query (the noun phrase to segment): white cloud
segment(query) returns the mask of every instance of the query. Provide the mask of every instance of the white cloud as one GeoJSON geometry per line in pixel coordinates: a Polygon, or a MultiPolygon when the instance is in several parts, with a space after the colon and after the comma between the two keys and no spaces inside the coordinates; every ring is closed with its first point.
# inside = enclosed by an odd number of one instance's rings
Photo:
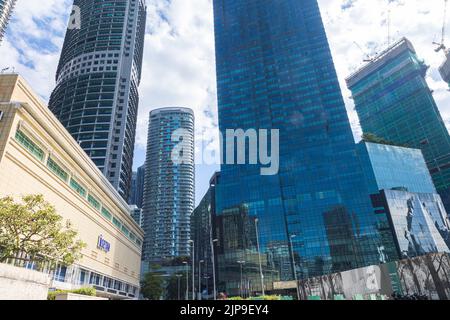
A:
{"type": "MultiPolygon", "coordinates": [[[[390,9],[390,27],[391,43],[404,36],[410,39],[415,47],[418,54],[430,67],[426,81],[434,92],[434,96],[448,128],[450,128],[450,94],[447,90],[448,86],[441,78],[438,72],[438,68],[444,59],[443,53],[436,53],[432,41],[440,41],[443,18],[443,0],[431,0],[427,1],[415,0],[399,0],[393,1],[388,5],[389,0],[373,0],[369,1],[357,0],[318,0],[320,5],[338,75],[352,126],[356,138],[360,137],[359,121],[355,111],[353,102],[348,98],[352,95],[346,87],[345,78],[357,69],[362,66],[364,57],[363,50],[367,54],[373,54],[386,48],[388,41],[388,13],[390,9]],[[343,4],[351,4],[346,10],[342,10],[343,4]],[[355,42],[363,49],[359,49],[355,42]]],[[[450,25],[446,25],[450,32],[450,25]]]]}

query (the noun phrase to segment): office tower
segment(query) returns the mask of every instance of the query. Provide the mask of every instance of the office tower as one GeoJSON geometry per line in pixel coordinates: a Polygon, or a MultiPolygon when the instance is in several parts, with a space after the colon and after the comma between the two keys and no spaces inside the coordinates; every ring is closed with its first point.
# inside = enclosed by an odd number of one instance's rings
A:
{"type": "Polygon", "coordinates": [[[0,44],[5,33],[7,25],[9,21],[11,14],[16,2],[16,0],[0,0],[0,44]]]}
{"type": "Polygon", "coordinates": [[[129,205],[135,205],[136,189],[137,176],[137,172],[133,171],[132,174],[130,188],[130,193],[128,201],[129,205]]]}
{"type": "Polygon", "coordinates": [[[389,224],[383,228],[389,229],[393,232],[399,259],[411,258],[431,253],[450,252],[450,222],[441,199],[434,186],[423,156],[421,150],[373,143],[362,141],[357,146],[357,153],[362,164],[369,188],[373,205],[378,215],[387,214],[389,224]]]}
{"type": "Polygon", "coordinates": [[[191,109],[174,107],[154,110],[150,114],[146,161],[143,206],[143,228],[145,232],[143,255],[144,262],[153,261],[160,261],[180,257],[190,256],[190,219],[195,206],[194,163],[194,113],[191,109]]]}
{"type": "Polygon", "coordinates": [[[135,205],[139,208],[142,208],[143,193],[144,189],[145,169],[145,163],[144,165],[138,168],[137,172],[133,172],[132,179],[130,196],[129,203],[131,205],[135,205]]]}
{"type": "Polygon", "coordinates": [[[193,212],[191,219],[191,238],[195,244],[195,266],[201,266],[200,270],[201,288],[200,292],[203,292],[206,288],[209,295],[213,294],[214,288],[214,276],[213,269],[217,270],[217,262],[216,257],[217,249],[217,241],[215,241],[217,234],[215,226],[216,226],[215,202],[216,198],[216,186],[220,177],[220,172],[215,172],[210,181],[209,187],[207,192],[193,212]]]}
{"type": "Polygon", "coordinates": [[[426,72],[428,68],[423,61],[419,59],[413,46],[409,40],[403,38],[378,56],[347,79],[347,87],[351,90],[362,128],[364,133],[371,133],[381,138],[413,148],[421,149],[437,190],[441,196],[448,213],[450,210],[450,139],[448,131],[425,79],[426,72]]]}
{"type": "Polygon", "coordinates": [[[108,0],[104,1],[88,0],[75,0],[73,4],[80,8],[81,19],[80,28],[72,27],[67,30],[56,76],[56,87],[51,95],[49,106],[52,111],[77,141],[125,200],[129,200],[129,193],[131,182],[137,115],[139,101],[138,88],[140,82],[146,19],[146,6],[144,0],[108,0]]]}
{"type": "Polygon", "coordinates": [[[135,205],[130,205],[129,207],[131,216],[134,220],[139,226],[142,226],[142,209],[138,207],[135,205]]]}
{"type": "MultiPolygon", "coordinates": [[[[294,269],[300,279],[380,262],[379,246],[383,246],[377,225],[382,217],[376,216],[373,212],[362,172],[355,153],[355,145],[320,13],[317,0],[214,0],[218,94],[219,126],[224,136],[227,129],[279,129],[280,168],[277,175],[261,176],[261,165],[237,165],[225,164],[221,166],[221,180],[217,187],[217,211],[218,219],[222,216],[227,222],[216,228],[222,228],[228,243],[220,243],[223,252],[218,256],[220,281],[229,294],[239,294],[239,262],[245,261],[244,272],[255,281],[245,284],[254,291],[261,292],[260,270],[264,275],[266,291],[271,288],[271,280],[294,280],[294,269]],[[344,214],[350,216],[343,221],[335,218],[337,226],[349,231],[334,238],[334,247],[358,248],[358,241],[365,241],[366,247],[362,253],[352,249],[352,255],[347,255],[348,249],[331,251],[327,236],[326,221],[344,214]],[[247,230],[248,234],[243,234],[240,230],[247,230]]],[[[228,140],[224,145],[232,144],[228,140]]]]}

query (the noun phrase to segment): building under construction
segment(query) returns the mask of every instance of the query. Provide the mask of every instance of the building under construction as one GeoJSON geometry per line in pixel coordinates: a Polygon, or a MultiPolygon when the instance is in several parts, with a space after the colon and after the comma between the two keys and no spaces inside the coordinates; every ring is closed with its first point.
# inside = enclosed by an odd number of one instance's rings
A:
{"type": "Polygon", "coordinates": [[[448,50],[446,53],[446,58],[443,64],[439,67],[439,71],[441,75],[442,79],[450,85],[450,53],[448,50]]]}
{"type": "Polygon", "coordinates": [[[436,188],[441,196],[447,211],[450,212],[450,136],[425,78],[428,67],[417,55],[412,43],[408,39],[403,38],[383,52],[347,79],[347,84],[352,94],[363,132],[374,134],[386,140],[413,148],[421,149],[425,158],[436,188]]]}

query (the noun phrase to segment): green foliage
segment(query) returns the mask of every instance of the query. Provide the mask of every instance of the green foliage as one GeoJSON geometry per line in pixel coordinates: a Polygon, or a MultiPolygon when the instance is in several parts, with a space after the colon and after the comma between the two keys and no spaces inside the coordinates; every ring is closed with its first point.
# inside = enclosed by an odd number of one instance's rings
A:
{"type": "Polygon", "coordinates": [[[77,233],[71,226],[70,220],[63,224],[63,218],[58,214],[53,206],[45,201],[43,195],[30,195],[22,197],[22,203],[16,203],[12,197],[7,197],[0,199],[0,262],[4,262],[8,259],[15,259],[22,253],[32,260],[42,260],[54,263],[59,262],[68,265],[72,264],[81,258],[81,250],[87,245],[83,242],[76,239],[77,233]]]}
{"type": "Polygon", "coordinates": [[[404,147],[408,147],[407,145],[396,143],[377,136],[377,135],[370,133],[364,133],[362,137],[362,140],[366,142],[369,142],[374,143],[387,145],[394,146],[404,147]]]}
{"type": "Polygon", "coordinates": [[[158,300],[161,298],[164,291],[164,282],[163,278],[160,273],[154,272],[150,272],[145,275],[143,280],[141,283],[141,292],[145,298],[152,300],[158,300]]]}
{"type": "Polygon", "coordinates": [[[86,288],[82,288],[74,290],[58,290],[49,292],[48,295],[47,300],[55,300],[57,295],[67,293],[71,293],[88,296],[96,296],[96,292],[95,288],[89,287],[84,287],[86,288]]]}
{"type": "Polygon", "coordinates": [[[167,299],[170,300],[178,300],[178,288],[179,290],[179,296],[181,300],[184,300],[186,295],[186,275],[184,274],[178,277],[175,275],[171,276],[168,281],[166,289],[167,299]]]}

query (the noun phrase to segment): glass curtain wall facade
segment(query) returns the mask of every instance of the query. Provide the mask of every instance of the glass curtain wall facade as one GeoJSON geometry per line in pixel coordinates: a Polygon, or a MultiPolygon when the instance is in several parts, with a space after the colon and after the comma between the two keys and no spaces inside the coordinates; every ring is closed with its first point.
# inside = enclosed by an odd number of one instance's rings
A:
{"type": "Polygon", "coordinates": [[[239,294],[239,289],[261,292],[260,269],[264,276],[266,289],[270,289],[273,280],[294,280],[294,268],[299,278],[306,278],[380,262],[381,235],[376,225],[386,216],[377,216],[373,212],[362,172],[355,153],[355,144],[339,85],[317,1],[313,0],[214,0],[219,120],[221,133],[228,129],[280,129],[280,170],[276,176],[260,176],[261,165],[221,165],[221,181],[217,187],[217,203],[218,227],[224,236],[219,245],[219,279],[229,294],[239,294]],[[240,266],[244,260],[244,272],[251,281],[240,284],[240,266]]]}
{"type": "Polygon", "coordinates": [[[7,25],[10,19],[11,14],[16,2],[16,0],[0,0],[0,44],[2,40],[6,30],[7,25]]]}
{"type": "MultiPolygon", "coordinates": [[[[139,100],[138,87],[140,83],[146,20],[146,6],[144,0],[74,0],[74,6],[80,7],[80,28],[71,26],[67,31],[56,75],[57,84],[50,98],[49,106],[52,111],[113,185],[125,200],[128,200],[131,184],[137,115],[139,100]]],[[[77,11],[73,10],[73,16],[76,20],[77,11]]]]}
{"type": "Polygon", "coordinates": [[[168,260],[179,257],[188,257],[191,253],[189,241],[191,239],[190,226],[191,216],[195,207],[194,142],[194,115],[192,109],[182,108],[164,108],[155,110],[150,113],[146,160],[142,222],[145,233],[143,252],[143,262],[150,262],[168,260]],[[173,162],[173,154],[181,142],[183,149],[180,153],[185,160],[181,164],[173,162]],[[176,138],[178,130],[183,130],[185,134],[181,139],[176,138]]]}
{"type": "Polygon", "coordinates": [[[374,61],[365,66],[347,79],[347,84],[352,93],[356,108],[362,128],[365,133],[372,133],[384,139],[413,148],[421,149],[437,190],[441,197],[448,212],[450,212],[450,136],[433,97],[432,93],[427,84],[425,78],[428,67],[419,59],[413,46],[410,41],[404,38],[379,55],[374,61]]]}
{"type": "MultiPolygon", "coordinates": [[[[212,254],[216,252],[215,247],[217,243],[213,240],[217,238],[216,227],[216,216],[215,212],[216,186],[219,180],[220,173],[216,172],[210,181],[210,186],[207,192],[194,211],[191,220],[191,238],[196,245],[195,248],[195,266],[201,266],[200,272],[201,288],[200,292],[204,292],[206,288],[207,296],[213,294],[213,259],[217,256],[212,254]]],[[[217,261],[214,259],[214,267],[217,267],[217,261]]]]}
{"type": "Polygon", "coordinates": [[[145,165],[142,166],[137,169],[137,172],[133,172],[132,179],[130,196],[129,203],[131,205],[135,205],[139,208],[142,208],[143,198],[144,185],[145,175],[145,165]]]}
{"type": "Polygon", "coordinates": [[[358,156],[363,166],[366,178],[368,182],[373,205],[377,213],[387,215],[389,223],[386,227],[391,229],[395,238],[399,258],[411,258],[430,253],[449,252],[450,238],[450,222],[441,199],[437,193],[423,156],[421,150],[364,142],[360,142],[357,147],[358,156]]]}

